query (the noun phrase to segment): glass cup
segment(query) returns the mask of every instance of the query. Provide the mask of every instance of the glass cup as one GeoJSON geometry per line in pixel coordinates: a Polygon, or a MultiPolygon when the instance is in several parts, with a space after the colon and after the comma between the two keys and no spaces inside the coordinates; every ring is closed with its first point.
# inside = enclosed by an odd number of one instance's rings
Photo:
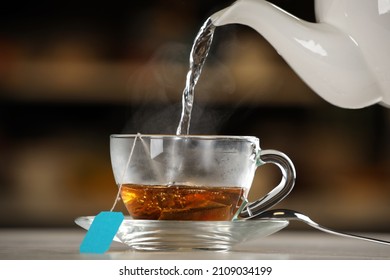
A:
{"type": "Polygon", "coordinates": [[[284,154],[275,150],[260,150],[259,139],[251,136],[167,135],[116,134],[110,136],[110,151],[112,167],[115,180],[120,190],[121,197],[131,217],[135,219],[156,220],[230,221],[239,218],[247,218],[252,217],[275,205],[289,194],[295,184],[295,169],[290,159],[284,154]],[[267,162],[277,165],[281,171],[282,178],[279,184],[269,192],[254,202],[248,203],[247,196],[250,190],[256,169],[267,162]]]}

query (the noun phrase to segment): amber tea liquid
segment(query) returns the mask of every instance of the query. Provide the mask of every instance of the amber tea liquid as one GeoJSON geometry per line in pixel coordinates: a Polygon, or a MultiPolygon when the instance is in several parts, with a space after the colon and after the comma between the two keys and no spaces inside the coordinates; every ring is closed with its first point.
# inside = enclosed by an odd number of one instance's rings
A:
{"type": "Polygon", "coordinates": [[[241,198],[244,194],[244,189],[240,187],[209,187],[205,186],[163,185],[147,185],[123,184],[121,188],[121,197],[130,215],[135,219],[166,220],[186,220],[209,221],[224,221],[231,220],[241,205],[241,198]]]}

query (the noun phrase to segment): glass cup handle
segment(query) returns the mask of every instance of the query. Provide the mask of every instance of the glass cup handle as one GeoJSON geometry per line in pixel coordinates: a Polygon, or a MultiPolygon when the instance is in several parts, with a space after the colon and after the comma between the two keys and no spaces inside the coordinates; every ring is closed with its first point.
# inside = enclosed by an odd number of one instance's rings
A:
{"type": "Polygon", "coordinates": [[[260,150],[257,162],[257,167],[263,164],[270,163],[277,165],[281,171],[282,175],[282,179],[278,185],[266,195],[256,201],[247,203],[244,209],[239,213],[239,218],[248,219],[254,218],[254,217],[275,205],[286,197],[290,193],[294,186],[296,177],[296,173],[295,168],[292,162],[286,155],[281,152],[274,150],[260,150]]]}

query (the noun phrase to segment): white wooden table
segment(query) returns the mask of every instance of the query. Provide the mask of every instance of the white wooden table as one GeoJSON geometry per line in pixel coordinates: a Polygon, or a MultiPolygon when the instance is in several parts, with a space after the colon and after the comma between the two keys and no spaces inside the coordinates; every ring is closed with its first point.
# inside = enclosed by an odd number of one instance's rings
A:
{"type": "MultiPolygon", "coordinates": [[[[73,229],[0,229],[0,260],[29,260],[33,259],[40,260],[72,260],[76,259],[85,260],[116,259],[120,260],[127,259],[181,259],[186,260],[201,259],[219,259],[288,260],[292,259],[301,260],[321,259],[330,260],[334,259],[339,260],[365,260],[369,259],[380,260],[390,260],[390,246],[383,245],[329,235],[318,231],[291,231],[286,229],[267,237],[254,240],[239,245],[229,252],[191,251],[169,252],[142,252],[129,250],[127,246],[114,242],[108,252],[102,255],[84,254],[79,254],[79,246],[85,234],[84,230],[77,228],[73,229]]],[[[372,237],[390,240],[390,233],[382,234],[362,233],[372,237]]]]}

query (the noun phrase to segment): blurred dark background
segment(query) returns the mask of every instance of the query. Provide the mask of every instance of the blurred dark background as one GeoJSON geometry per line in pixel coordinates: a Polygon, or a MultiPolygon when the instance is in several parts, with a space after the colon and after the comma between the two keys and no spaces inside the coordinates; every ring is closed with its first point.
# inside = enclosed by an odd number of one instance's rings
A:
{"type": "MultiPolygon", "coordinates": [[[[77,216],[94,215],[101,211],[110,209],[116,194],[116,187],[111,170],[109,152],[109,135],[113,133],[175,133],[181,111],[181,94],[184,87],[190,49],[200,27],[211,14],[229,5],[234,1],[188,1],[180,0],[89,3],[59,0],[54,2],[8,3],[0,6],[0,227],[54,227],[75,226],[73,221],[77,216]]],[[[340,229],[360,231],[390,231],[390,110],[377,105],[357,110],[342,109],[326,103],[306,86],[261,35],[244,26],[232,26],[217,27],[212,48],[196,90],[191,134],[221,134],[254,135],[260,138],[262,149],[278,149],[288,154],[296,165],[297,181],[294,191],[279,205],[302,211],[321,223],[340,229]]],[[[309,21],[315,21],[313,0],[279,0],[271,1],[295,15],[309,21]]],[[[257,172],[250,197],[256,197],[265,189],[276,184],[279,179],[278,171],[271,166],[263,166],[257,172]]]]}

